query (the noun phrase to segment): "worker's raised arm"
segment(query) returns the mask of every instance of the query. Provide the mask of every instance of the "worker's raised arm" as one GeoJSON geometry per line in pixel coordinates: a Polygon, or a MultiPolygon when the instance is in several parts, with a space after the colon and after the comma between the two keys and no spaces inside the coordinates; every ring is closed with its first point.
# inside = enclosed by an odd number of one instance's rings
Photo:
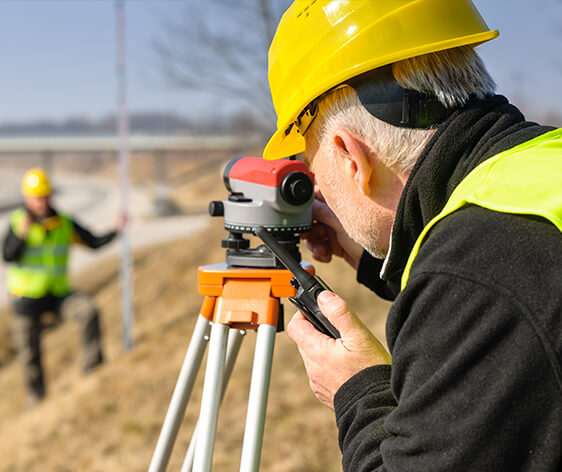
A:
{"type": "Polygon", "coordinates": [[[10,227],[6,233],[3,242],[3,258],[5,262],[14,262],[18,260],[21,256],[25,248],[25,240],[17,236],[10,227]]]}
{"type": "Polygon", "coordinates": [[[92,232],[85,228],[74,220],[73,219],[74,231],[73,242],[86,246],[93,249],[97,249],[109,243],[119,234],[118,230],[114,230],[101,235],[94,235],[92,232]]]}
{"type": "Polygon", "coordinates": [[[24,217],[22,217],[16,226],[12,220],[5,236],[3,243],[3,257],[5,262],[14,262],[20,259],[25,249],[25,240],[32,222],[32,218],[28,211],[26,212],[24,217]]]}

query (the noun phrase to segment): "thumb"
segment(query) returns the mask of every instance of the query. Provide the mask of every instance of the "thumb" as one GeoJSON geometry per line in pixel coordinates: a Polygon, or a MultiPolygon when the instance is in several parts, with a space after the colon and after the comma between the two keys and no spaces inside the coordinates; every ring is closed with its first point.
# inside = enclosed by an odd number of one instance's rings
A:
{"type": "Polygon", "coordinates": [[[358,329],[364,329],[364,328],[361,322],[351,310],[345,301],[340,297],[332,292],[326,290],[321,292],[317,300],[319,308],[328,319],[338,330],[343,338],[345,333],[350,335],[358,329]]]}
{"type": "Polygon", "coordinates": [[[390,355],[386,350],[355,314],[351,310],[343,299],[329,291],[322,291],[317,300],[319,308],[332,324],[337,328],[340,333],[343,346],[349,351],[360,352],[368,352],[372,354],[374,364],[391,364],[391,359],[390,355]]]}

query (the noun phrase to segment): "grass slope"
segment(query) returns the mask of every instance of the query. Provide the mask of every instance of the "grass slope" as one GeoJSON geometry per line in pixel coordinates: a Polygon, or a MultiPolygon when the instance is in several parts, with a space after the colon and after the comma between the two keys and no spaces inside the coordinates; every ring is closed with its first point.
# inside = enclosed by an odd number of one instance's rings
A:
{"type": "MultiPolygon", "coordinates": [[[[214,219],[207,230],[188,240],[153,248],[135,255],[134,284],[134,350],[125,354],[121,344],[120,291],[117,261],[105,264],[86,274],[78,282],[78,286],[94,296],[102,311],[106,364],[85,378],[79,373],[78,362],[79,351],[77,327],[69,323],[50,329],[44,337],[44,353],[49,396],[43,403],[31,410],[25,410],[19,365],[14,357],[10,334],[10,316],[6,309],[0,316],[0,472],[32,471],[143,471],[147,470],[202,300],[197,291],[197,266],[224,261],[224,251],[220,247],[220,239],[225,235],[221,219],[214,219]]],[[[332,411],[319,404],[311,393],[301,360],[294,344],[285,333],[278,333],[276,342],[261,465],[262,471],[341,471],[336,429],[332,411]]],[[[255,333],[249,333],[242,346],[220,413],[213,470],[218,472],[238,470],[255,338],[255,333]]],[[[318,271],[330,286],[347,300],[379,337],[384,337],[384,322],[389,305],[355,283],[354,274],[341,260],[328,264],[316,264],[318,271]]],[[[213,172],[174,190],[175,201],[188,202],[189,208],[204,208],[210,199],[223,199],[225,191],[213,172]]],[[[202,377],[201,372],[172,455],[169,470],[180,470],[200,404],[202,377]]],[[[285,302],[287,320],[294,311],[290,303],[285,302]]],[[[309,254],[303,249],[304,259],[311,261],[309,254]]]]}

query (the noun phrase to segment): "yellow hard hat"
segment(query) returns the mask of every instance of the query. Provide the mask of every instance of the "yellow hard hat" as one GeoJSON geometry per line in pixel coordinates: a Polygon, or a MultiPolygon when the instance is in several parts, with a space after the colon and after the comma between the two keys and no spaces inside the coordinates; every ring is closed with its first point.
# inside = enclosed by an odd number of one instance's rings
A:
{"type": "Polygon", "coordinates": [[[279,24],[269,51],[269,82],[274,106],[278,115],[277,130],[266,146],[263,156],[268,160],[281,158],[302,152],[306,149],[304,139],[294,124],[304,117],[300,116],[311,101],[343,82],[373,69],[416,56],[465,45],[481,43],[493,39],[499,35],[498,30],[490,30],[471,0],[296,0],[284,14],[279,24]]]}
{"type": "Polygon", "coordinates": [[[41,197],[51,195],[51,186],[47,175],[43,169],[39,168],[33,168],[27,172],[23,178],[21,190],[24,196],[32,196],[41,197]]]}

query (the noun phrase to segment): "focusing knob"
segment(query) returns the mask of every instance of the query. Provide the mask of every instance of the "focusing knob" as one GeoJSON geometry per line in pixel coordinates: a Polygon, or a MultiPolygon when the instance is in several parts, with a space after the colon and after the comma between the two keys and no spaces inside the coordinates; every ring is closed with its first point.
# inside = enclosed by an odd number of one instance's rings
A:
{"type": "Polygon", "coordinates": [[[208,211],[209,215],[214,217],[215,216],[224,216],[224,205],[222,201],[211,201],[209,204],[208,211]]]}
{"type": "Polygon", "coordinates": [[[283,199],[289,203],[295,205],[301,205],[309,201],[309,200],[313,195],[314,189],[313,184],[309,176],[302,172],[292,172],[283,179],[280,189],[283,199]]]}
{"type": "Polygon", "coordinates": [[[242,234],[238,232],[230,232],[229,237],[221,239],[221,247],[234,250],[249,249],[250,241],[242,236],[242,234]]]}

